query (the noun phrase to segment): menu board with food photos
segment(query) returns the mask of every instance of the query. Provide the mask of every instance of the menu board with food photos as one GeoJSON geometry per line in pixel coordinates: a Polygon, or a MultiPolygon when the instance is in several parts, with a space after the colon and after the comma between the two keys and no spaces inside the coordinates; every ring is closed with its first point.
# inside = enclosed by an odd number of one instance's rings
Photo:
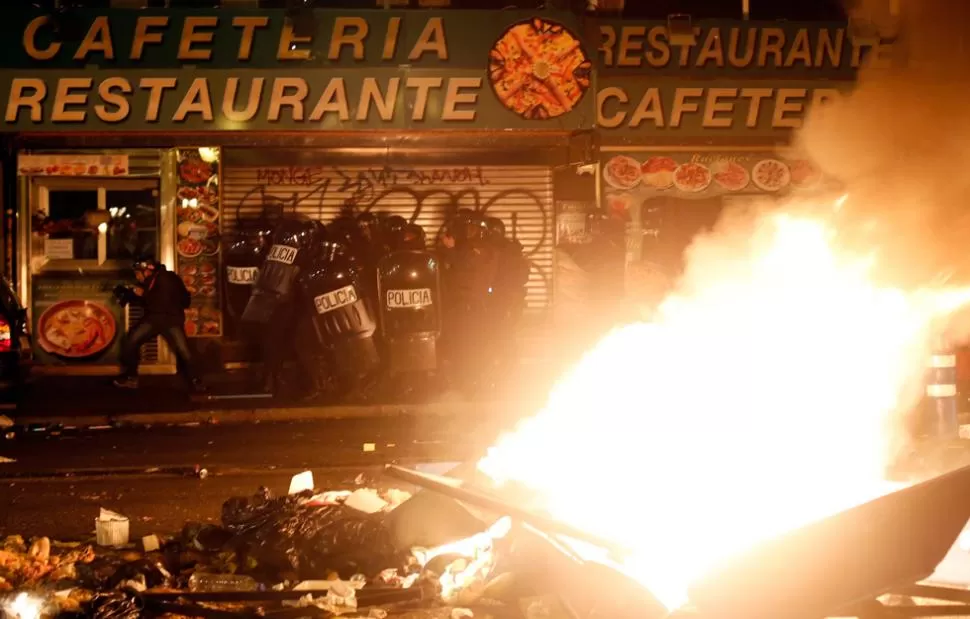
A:
{"type": "Polygon", "coordinates": [[[71,276],[34,276],[31,285],[33,351],[35,362],[45,365],[111,365],[119,362],[121,342],[125,330],[124,311],[112,294],[113,287],[126,281],[111,278],[95,279],[75,275],[71,276]]]}
{"type": "Polygon", "coordinates": [[[718,196],[761,195],[779,195],[825,189],[831,184],[816,165],[806,158],[767,151],[751,151],[743,152],[715,151],[711,152],[689,152],[609,154],[604,156],[602,172],[605,202],[611,214],[622,216],[634,205],[653,197],[673,197],[683,199],[707,199],[718,196]]]}
{"type": "Polygon", "coordinates": [[[176,196],[177,228],[177,270],[192,298],[190,307],[186,312],[186,332],[189,337],[220,337],[223,331],[223,317],[221,305],[219,274],[220,270],[220,151],[216,148],[178,149],[178,186],[176,196]]]}

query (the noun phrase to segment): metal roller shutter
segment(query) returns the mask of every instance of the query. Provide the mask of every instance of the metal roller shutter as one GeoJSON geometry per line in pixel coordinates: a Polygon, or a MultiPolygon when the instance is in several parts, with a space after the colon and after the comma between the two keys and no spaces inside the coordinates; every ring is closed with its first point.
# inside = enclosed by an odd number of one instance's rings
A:
{"type": "Polygon", "coordinates": [[[523,246],[532,266],[527,293],[527,314],[536,318],[552,305],[552,287],[554,228],[552,170],[539,166],[461,166],[458,162],[445,166],[400,167],[396,166],[357,166],[244,167],[225,165],[222,178],[223,230],[231,232],[239,218],[257,218],[267,206],[329,222],[337,216],[345,205],[352,204],[359,213],[366,210],[402,216],[423,226],[431,244],[450,215],[460,208],[469,208],[502,219],[510,236],[513,232],[523,246]]]}

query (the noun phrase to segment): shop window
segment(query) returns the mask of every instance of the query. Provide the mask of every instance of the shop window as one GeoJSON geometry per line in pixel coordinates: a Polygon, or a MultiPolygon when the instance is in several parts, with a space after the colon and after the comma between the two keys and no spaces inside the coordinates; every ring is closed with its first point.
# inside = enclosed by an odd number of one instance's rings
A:
{"type": "MultiPolygon", "coordinates": [[[[98,249],[99,235],[95,223],[90,219],[99,209],[98,189],[51,189],[47,194],[47,218],[42,228],[49,241],[71,241],[70,255],[76,260],[97,260],[99,255],[98,249]]],[[[69,255],[66,247],[67,243],[48,243],[47,247],[62,247],[56,255],[63,256],[69,255]]]]}
{"type": "Polygon", "coordinates": [[[37,179],[37,191],[31,218],[31,264],[35,272],[47,268],[124,268],[134,259],[157,258],[160,227],[158,182],[153,180],[105,180],[37,179]]]}
{"type": "Polygon", "coordinates": [[[640,226],[641,242],[639,254],[640,260],[657,266],[670,277],[677,277],[684,267],[684,253],[695,237],[713,228],[720,216],[724,206],[723,199],[719,197],[700,199],[683,199],[668,197],[658,197],[645,200],[640,207],[640,226]]]}
{"type": "Polygon", "coordinates": [[[110,217],[107,233],[106,259],[129,261],[146,257],[157,257],[158,219],[158,207],[157,190],[147,189],[107,190],[105,203],[110,217]]]}

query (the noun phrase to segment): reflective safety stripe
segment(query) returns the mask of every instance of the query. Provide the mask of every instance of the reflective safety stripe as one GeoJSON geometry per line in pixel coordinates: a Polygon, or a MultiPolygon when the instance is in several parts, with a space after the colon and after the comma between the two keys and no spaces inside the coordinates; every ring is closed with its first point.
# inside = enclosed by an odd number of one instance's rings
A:
{"type": "Polygon", "coordinates": [[[954,397],[957,393],[957,389],[956,385],[927,385],[926,392],[929,397],[939,398],[950,397],[954,397]]]}
{"type": "Polygon", "coordinates": [[[933,355],[930,360],[929,368],[949,368],[956,367],[956,355],[933,355]]]}

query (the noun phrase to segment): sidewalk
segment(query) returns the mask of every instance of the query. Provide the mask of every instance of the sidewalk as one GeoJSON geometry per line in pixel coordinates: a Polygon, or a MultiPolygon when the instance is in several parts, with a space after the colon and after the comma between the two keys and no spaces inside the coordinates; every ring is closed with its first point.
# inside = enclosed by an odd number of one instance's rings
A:
{"type": "Polygon", "coordinates": [[[308,421],[328,419],[415,416],[486,415],[490,417],[522,414],[524,407],[495,402],[469,402],[453,395],[428,403],[379,403],[357,404],[283,401],[264,395],[239,396],[251,390],[252,381],[246,375],[222,375],[205,379],[210,391],[203,396],[191,396],[176,376],[142,376],[137,390],[115,388],[108,377],[35,377],[24,391],[17,396],[15,409],[0,411],[20,426],[50,426],[83,427],[115,425],[158,425],[196,423],[254,423],[270,421],[308,421]],[[511,412],[513,408],[523,409],[516,413],[511,412]]]}

